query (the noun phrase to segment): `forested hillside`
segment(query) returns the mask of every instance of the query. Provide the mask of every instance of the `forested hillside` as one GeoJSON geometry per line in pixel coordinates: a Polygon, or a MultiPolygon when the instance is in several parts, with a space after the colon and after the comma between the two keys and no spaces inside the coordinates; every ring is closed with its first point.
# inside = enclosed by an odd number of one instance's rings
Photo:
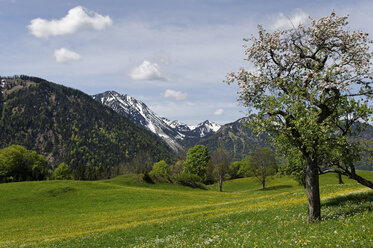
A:
{"type": "Polygon", "coordinates": [[[80,91],[49,82],[43,79],[25,76],[2,78],[2,92],[0,102],[3,98],[0,123],[0,147],[3,148],[12,144],[22,145],[29,149],[33,149],[45,156],[54,167],[62,162],[67,162],[72,169],[84,166],[115,166],[132,160],[139,151],[149,153],[156,162],[162,159],[170,160],[172,156],[172,151],[167,145],[152,133],[134,124],[126,118],[121,116],[109,108],[96,101],[86,94],[80,91]]]}

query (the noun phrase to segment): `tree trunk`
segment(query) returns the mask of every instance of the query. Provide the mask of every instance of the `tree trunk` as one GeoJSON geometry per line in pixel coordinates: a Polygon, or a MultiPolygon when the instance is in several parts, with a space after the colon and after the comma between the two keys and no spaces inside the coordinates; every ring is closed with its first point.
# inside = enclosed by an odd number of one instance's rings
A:
{"type": "Polygon", "coordinates": [[[343,180],[342,179],[342,174],[340,173],[338,173],[339,184],[344,184],[343,180]]]}
{"type": "Polygon", "coordinates": [[[263,177],[262,180],[262,190],[265,190],[265,177],[263,177]]]}
{"type": "Polygon", "coordinates": [[[223,179],[221,175],[219,178],[219,191],[222,192],[223,190],[222,189],[223,179]]]}
{"type": "Polygon", "coordinates": [[[308,202],[308,222],[314,222],[320,220],[321,214],[321,204],[320,200],[319,183],[319,177],[318,168],[314,161],[313,161],[309,158],[307,158],[306,177],[307,196],[308,202]]]}

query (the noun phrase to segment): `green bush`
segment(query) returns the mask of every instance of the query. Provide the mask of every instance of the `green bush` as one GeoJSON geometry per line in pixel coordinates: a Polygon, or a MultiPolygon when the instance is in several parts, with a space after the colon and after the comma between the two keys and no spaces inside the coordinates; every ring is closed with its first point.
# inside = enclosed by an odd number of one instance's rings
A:
{"type": "Polygon", "coordinates": [[[187,186],[194,188],[196,188],[207,189],[205,185],[202,182],[202,180],[198,175],[184,172],[176,176],[175,179],[176,182],[182,185],[187,186]]]}
{"type": "Polygon", "coordinates": [[[72,180],[73,178],[71,173],[70,172],[69,166],[65,163],[61,163],[55,170],[53,173],[53,179],[58,180],[72,180]]]}
{"type": "Polygon", "coordinates": [[[45,180],[48,175],[48,164],[46,159],[42,155],[38,154],[34,151],[27,150],[25,147],[17,145],[13,145],[6,148],[0,150],[0,182],[22,181],[39,180],[45,180]]]}
{"type": "Polygon", "coordinates": [[[151,177],[148,172],[145,172],[142,177],[143,181],[147,183],[154,184],[154,182],[152,178],[151,177]]]}
{"type": "Polygon", "coordinates": [[[233,179],[247,177],[251,176],[252,174],[250,171],[250,162],[248,161],[234,161],[236,162],[232,162],[229,167],[229,172],[230,178],[233,179]]]}
{"type": "Polygon", "coordinates": [[[163,160],[153,164],[153,168],[152,169],[149,173],[149,176],[156,182],[171,182],[169,175],[170,169],[170,168],[167,163],[163,160]]]}

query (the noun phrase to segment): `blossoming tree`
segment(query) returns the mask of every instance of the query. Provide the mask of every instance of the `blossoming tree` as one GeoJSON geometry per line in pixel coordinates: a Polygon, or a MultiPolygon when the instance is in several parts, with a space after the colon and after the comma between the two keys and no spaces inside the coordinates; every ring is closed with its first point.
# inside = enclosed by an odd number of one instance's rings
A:
{"type": "Polygon", "coordinates": [[[237,83],[240,89],[239,94],[239,100],[246,106],[257,111],[257,115],[252,119],[252,123],[258,132],[268,132],[272,135],[274,144],[284,151],[295,151],[304,160],[308,203],[308,222],[320,220],[321,210],[319,187],[319,175],[323,173],[334,172],[346,175],[364,185],[373,188],[373,183],[357,175],[353,163],[359,159],[360,146],[350,138],[357,132],[356,125],[366,122],[373,112],[372,107],[369,103],[373,96],[370,72],[370,61],[372,54],[369,50],[369,43],[368,34],[358,31],[352,31],[348,29],[347,16],[339,17],[333,12],[329,16],[316,20],[311,18],[308,25],[299,25],[290,29],[267,32],[262,26],[258,26],[258,35],[244,40],[249,44],[245,46],[246,59],[254,66],[252,70],[242,68],[237,72],[229,73],[226,80],[228,84],[237,83]]]}

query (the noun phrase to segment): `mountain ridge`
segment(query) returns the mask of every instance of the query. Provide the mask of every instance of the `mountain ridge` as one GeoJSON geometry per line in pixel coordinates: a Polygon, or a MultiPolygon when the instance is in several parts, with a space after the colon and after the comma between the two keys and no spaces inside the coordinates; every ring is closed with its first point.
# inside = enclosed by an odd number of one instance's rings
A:
{"type": "MultiPolygon", "coordinates": [[[[170,140],[172,141],[171,145],[177,144],[177,148],[173,147],[174,151],[185,150],[197,144],[205,145],[209,151],[211,153],[218,148],[224,148],[229,151],[233,161],[244,160],[255,152],[255,150],[261,147],[271,147],[274,149],[268,140],[268,135],[257,136],[253,134],[252,130],[247,124],[249,121],[250,117],[243,117],[235,121],[222,125],[216,124],[207,120],[194,126],[187,125],[177,120],[172,121],[164,117],[160,117],[153,112],[147,105],[140,101],[142,106],[146,111],[120,109],[116,103],[104,103],[108,100],[96,96],[101,95],[99,94],[94,96],[95,99],[100,98],[101,102],[109,106],[114,106],[114,110],[119,111],[123,111],[127,113],[131,112],[141,116],[145,112],[151,113],[152,116],[165,126],[162,128],[169,131],[168,136],[158,132],[154,129],[152,131],[166,141],[170,146],[170,140]],[[170,139],[168,143],[166,139],[170,139]]],[[[372,139],[372,134],[369,135],[369,131],[364,132],[366,133],[358,136],[359,139],[364,136],[372,139]]],[[[110,91],[123,98],[128,98],[128,95],[120,95],[118,92],[110,91]]],[[[367,170],[368,166],[358,166],[367,170]]],[[[132,102],[137,101],[132,97],[130,97],[132,102]]],[[[137,125],[144,125],[144,124],[137,121],[137,125]]],[[[128,116],[128,118],[133,120],[133,116],[128,116]]],[[[155,121],[153,121],[148,118],[150,123],[155,121]]],[[[372,131],[373,127],[369,126],[372,131]]],[[[136,117],[134,121],[136,123],[136,117]]]]}
{"type": "Polygon", "coordinates": [[[217,131],[220,127],[220,125],[207,120],[195,126],[189,126],[177,120],[172,121],[166,118],[160,116],[155,113],[144,103],[126,94],[121,94],[115,91],[105,91],[105,92],[94,95],[92,97],[103,104],[112,108],[113,110],[126,117],[135,123],[148,129],[163,139],[173,150],[178,151],[183,149],[185,139],[196,139],[211,135],[217,131]]]}

